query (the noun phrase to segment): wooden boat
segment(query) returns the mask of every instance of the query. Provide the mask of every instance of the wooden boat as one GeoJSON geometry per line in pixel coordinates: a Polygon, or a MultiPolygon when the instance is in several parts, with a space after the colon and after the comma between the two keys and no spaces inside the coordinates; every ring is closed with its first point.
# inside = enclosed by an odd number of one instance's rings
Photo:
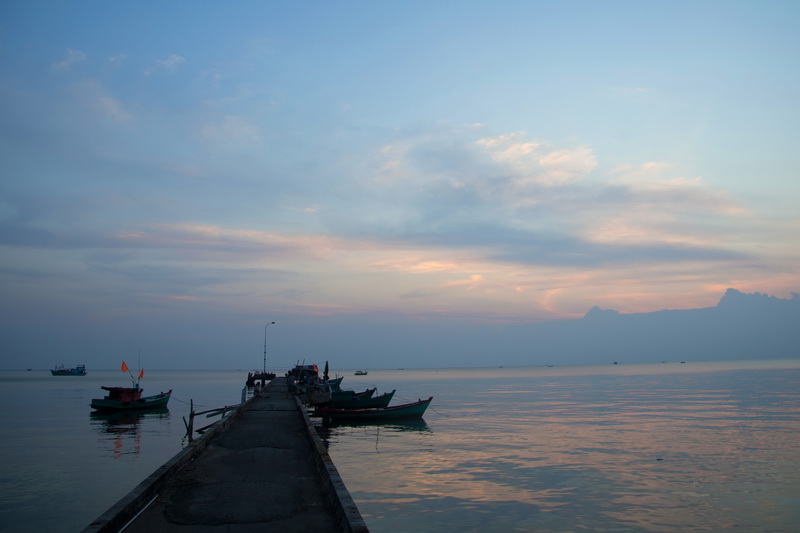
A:
{"type": "Polygon", "coordinates": [[[332,379],[328,379],[328,384],[330,385],[332,392],[340,392],[341,390],[341,382],[343,381],[343,377],[340,377],[332,379]]]}
{"type": "Polygon", "coordinates": [[[360,376],[363,375],[368,375],[368,371],[363,370],[359,370],[355,372],[354,375],[360,376]]]}
{"type": "Polygon", "coordinates": [[[378,420],[404,418],[421,418],[432,400],[432,396],[426,400],[420,400],[416,402],[382,408],[352,409],[344,409],[329,407],[323,407],[318,410],[318,414],[328,419],[337,420],[378,420]]]}
{"type": "Polygon", "coordinates": [[[276,378],[276,374],[271,372],[266,372],[257,371],[253,372],[248,372],[248,376],[246,380],[246,386],[251,387],[255,386],[256,382],[261,381],[270,381],[276,378]]]}
{"type": "Polygon", "coordinates": [[[368,389],[362,392],[356,392],[351,390],[337,391],[333,391],[332,394],[331,400],[339,401],[340,400],[344,401],[349,400],[358,399],[362,400],[372,398],[377,389],[372,387],[372,389],[368,389]]]}
{"type": "Polygon", "coordinates": [[[290,372],[293,376],[295,381],[299,383],[306,381],[312,381],[319,378],[319,371],[316,364],[304,365],[306,364],[297,364],[290,372]]]}
{"type": "Polygon", "coordinates": [[[377,408],[384,408],[388,406],[392,399],[396,391],[396,390],[373,397],[363,397],[355,396],[351,398],[334,398],[324,406],[328,407],[350,409],[377,408]]]}
{"type": "Polygon", "coordinates": [[[101,386],[102,389],[108,391],[108,395],[100,399],[92,399],[90,406],[97,410],[113,411],[116,410],[129,410],[150,409],[166,407],[171,395],[171,389],[167,392],[162,392],[155,396],[142,397],[143,389],[136,387],[111,387],[101,386]]]}
{"type": "Polygon", "coordinates": [[[86,375],[86,369],[85,365],[79,365],[72,368],[68,368],[63,365],[58,365],[55,369],[51,369],[52,376],[82,376],[86,375]]]}

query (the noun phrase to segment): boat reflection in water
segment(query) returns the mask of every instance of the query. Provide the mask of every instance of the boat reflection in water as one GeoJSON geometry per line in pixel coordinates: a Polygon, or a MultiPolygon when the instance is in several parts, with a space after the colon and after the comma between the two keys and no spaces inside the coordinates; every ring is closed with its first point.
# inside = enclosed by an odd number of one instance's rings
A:
{"type": "Polygon", "coordinates": [[[320,423],[315,425],[316,430],[326,449],[328,449],[331,443],[336,443],[342,438],[359,440],[363,439],[370,442],[374,441],[375,452],[381,452],[382,439],[384,444],[389,446],[393,437],[400,433],[416,433],[422,436],[434,434],[432,430],[424,419],[399,419],[390,421],[370,420],[361,421],[347,420],[339,420],[331,421],[326,424],[320,423]]]}
{"type": "MultiPolygon", "coordinates": [[[[331,420],[326,424],[322,424],[329,429],[344,428],[378,428],[393,432],[411,431],[430,432],[430,428],[424,419],[418,418],[419,419],[373,420],[351,420],[347,419],[341,420],[331,420]]],[[[322,426],[317,426],[318,430],[322,429],[322,426]]]]}
{"type": "Polygon", "coordinates": [[[131,411],[123,411],[109,412],[95,411],[90,413],[91,424],[97,428],[100,434],[104,436],[110,445],[109,450],[115,460],[129,454],[138,455],[141,451],[142,423],[146,420],[151,419],[160,420],[169,418],[170,414],[167,407],[156,408],[131,411]]]}

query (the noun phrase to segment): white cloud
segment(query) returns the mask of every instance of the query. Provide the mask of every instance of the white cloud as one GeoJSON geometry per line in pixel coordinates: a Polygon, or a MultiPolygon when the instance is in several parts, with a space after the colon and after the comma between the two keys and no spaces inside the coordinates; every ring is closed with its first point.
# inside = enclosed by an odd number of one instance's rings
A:
{"type": "Polygon", "coordinates": [[[76,64],[81,62],[86,61],[87,57],[83,52],[77,50],[69,49],[68,48],[65,60],[55,63],[51,65],[52,69],[58,71],[63,71],[70,70],[72,66],[76,64]]]}
{"type": "Polygon", "coordinates": [[[597,162],[592,151],[585,147],[557,150],[548,152],[543,150],[544,144],[539,141],[524,141],[524,132],[480,139],[476,142],[494,161],[503,165],[514,175],[514,180],[518,185],[535,184],[547,186],[558,186],[580,181],[596,168],[597,162]]]}
{"type": "Polygon", "coordinates": [[[118,122],[126,122],[133,119],[133,115],[127,110],[123,104],[107,91],[107,89],[94,80],[84,80],[75,86],[79,93],[79,98],[85,101],[87,105],[104,116],[118,122]]]}
{"type": "Polygon", "coordinates": [[[112,119],[119,122],[123,122],[131,120],[133,118],[131,114],[127,112],[119,101],[108,95],[103,95],[96,98],[95,105],[103,114],[112,119]]]}
{"type": "Polygon", "coordinates": [[[538,162],[544,170],[536,181],[541,184],[551,186],[562,185],[576,182],[581,180],[597,167],[597,162],[592,151],[584,146],[575,148],[559,150],[548,153],[539,158],[538,162]]]}
{"type": "Polygon", "coordinates": [[[159,69],[164,70],[173,70],[179,65],[185,61],[185,57],[175,54],[170,54],[167,58],[163,59],[156,59],[157,67],[151,67],[145,70],[145,74],[148,75],[152,74],[155,70],[159,69]]]}
{"type": "Polygon", "coordinates": [[[181,56],[175,54],[171,54],[168,58],[161,60],[156,60],[158,64],[164,68],[169,69],[173,68],[179,64],[184,62],[185,58],[181,56]]]}
{"type": "Polygon", "coordinates": [[[260,136],[260,129],[245,118],[240,116],[228,115],[213,123],[207,124],[200,129],[201,135],[208,139],[219,140],[241,140],[258,141],[260,136]]]}
{"type": "Polygon", "coordinates": [[[616,168],[613,172],[616,176],[609,183],[624,186],[638,205],[670,205],[677,213],[690,209],[702,209],[709,212],[721,213],[732,217],[751,216],[750,212],[736,203],[726,191],[715,189],[706,184],[701,177],[665,177],[672,166],[663,162],[648,162],[637,166],[629,165],[616,168]]]}
{"type": "Polygon", "coordinates": [[[530,141],[526,142],[519,140],[525,135],[523,131],[519,133],[508,134],[480,139],[475,143],[484,148],[491,157],[498,162],[511,165],[513,167],[524,169],[526,163],[535,163],[535,154],[537,149],[541,147],[542,143],[535,141],[530,141]]]}

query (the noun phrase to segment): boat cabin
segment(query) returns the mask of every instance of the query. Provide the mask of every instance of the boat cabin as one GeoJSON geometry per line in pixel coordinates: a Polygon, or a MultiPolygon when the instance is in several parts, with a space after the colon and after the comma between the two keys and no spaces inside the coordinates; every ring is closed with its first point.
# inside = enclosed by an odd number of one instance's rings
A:
{"type": "Polygon", "coordinates": [[[128,402],[138,401],[141,397],[143,390],[137,387],[136,388],[118,387],[111,387],[101,386],[102,389],[110,392],[105,399],[110,400],[114,400],[128,402]]]}

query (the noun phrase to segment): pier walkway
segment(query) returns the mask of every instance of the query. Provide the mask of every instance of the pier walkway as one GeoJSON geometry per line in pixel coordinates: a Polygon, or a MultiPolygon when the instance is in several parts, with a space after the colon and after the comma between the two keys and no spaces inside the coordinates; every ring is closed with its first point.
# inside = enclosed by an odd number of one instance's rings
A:
{"type": "Polygon", "coordinates": [[[83,533],[115,532],[124,529],[125,533],[179,532],[210,533],[280,532],[284,533],[307,532],[345,532],[368,533],[367,527],[303,409],[295,397],[286,397],[286,380],[282,376],[269,383],[264,393],[251,399],[235,413],[219,423],[219,427],[189,446],[88,527],[83,533]]]}

